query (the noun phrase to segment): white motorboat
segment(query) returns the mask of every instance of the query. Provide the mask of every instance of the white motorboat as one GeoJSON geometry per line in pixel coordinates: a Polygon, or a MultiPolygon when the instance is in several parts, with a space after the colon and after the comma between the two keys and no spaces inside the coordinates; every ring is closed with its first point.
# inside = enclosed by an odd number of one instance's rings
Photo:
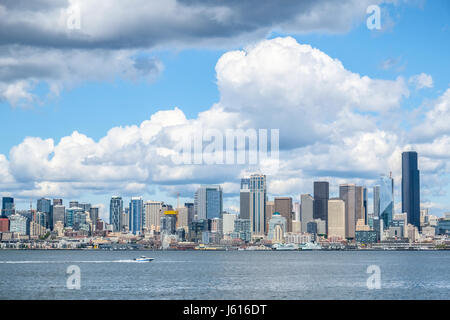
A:
{"type": "Polygon", "coordinates": [[[144,257],[146,256],[142,256],[138,258],[133,259],[135,260],[133,261],[140,262],[150,262],[154,260],[154,258],[144,257]]]}

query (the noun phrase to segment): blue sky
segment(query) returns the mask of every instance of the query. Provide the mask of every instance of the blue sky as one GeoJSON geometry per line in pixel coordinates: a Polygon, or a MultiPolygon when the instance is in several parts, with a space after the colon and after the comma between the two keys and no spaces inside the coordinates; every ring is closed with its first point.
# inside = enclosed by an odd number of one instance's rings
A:
{"type": "MultiPolygon", "coordinates": [[[[264,39],[291,36],[301,44],[308,44],[334,59],[340,60],[347,71],[374,79],[395,80],[400,76],[407,82],[412,76],[424,73],[432,77],[433,86],[416,90],[409,84],[409,97],[402,99],[399,108],[405,113],[417,110],[422,106],[432,108],[436,100],[449,88],[450,53],[450,2],[443,1],[399,1],[395,4],[381,3],[383,30],[368,30],[365,19],[368,15],[355,14],[354,20],[335,32],[323,31],[320,25],[314,30],[303,30],[301,25],[286,31],[279,27],[272,29],[262,26],[261,36],[232,34],[223,41],[209,40],[200,35],[191,43],[178,40],[176,33],[171,42],[137,48],[123,46],[121,50],[131,50],[155,59],[163,66],[154,76],[138,78],[128,77],[113,70],[104,77],[96,78],[95,73],[96,64],[92,62],[92,77],[86,70],[74,79],[65,75],[55,79],[50,77],[23,77],[34,81],[29,92],[38,98],[24,104],[15,104],[4,95],[0,102],[1,133],[0,152],[9,160],[10,150],[23,142],[26,137],[53,138],[56,145],[62,137],[70,136],[75,130],[98,142],[111,128],[139,125],[158,111],[180,108],[188,119],[197,119],[199,112],[208,110],[222,98],[217,82],[215,66],[224,53],[234,50],[239,50],[264,39]],[[48,98],[48,90],[53,80],[61,85],[59,94],[48,98]],[[390,68],[382,68],[390,62],[390,68]]],[[[88,190],[73,193],[73,197],[107,206],[110,194],[107,188],[95,193],[88,190]]],[[[450,201],[441,193],[450,191],[449,186],[445,185],[440,192],[431,191],[422,198],[434,203],[437,214],[450,207],[450,201]]],[[[175,203],[172,193],[152,187],[156,191],[154,195],[145,190],[141,193],[145,199],[160,199],[175,203]]],[[[305,182],[295,189],[289,190],[289,195],[312,192],[312,177],[304,177],[305,182]]],[[[28,196],[9,190],[5,184],[0,191],[13,194],[19,199],[19,206],[28,207],[28,196]]],[[[3,49],[14,48],[14,40],[1,41],[3,49]]],[[[50,55],[41,45],[36,45],[42,58],[50,55]]],[[[406,121],[400,126],[407,134],[413,124],[406,121]]],[[[35,199],[44,194],[31,192],[26,194],[35,199]]],[[[66,52],[64,47],[54,43],[54,49],[66,52]]],[[[81,68],[90,69],[90,60],[82,60],[87,64],[81,68]]],[[[418,111],[417,119],[424,118],[424,111],[418,111]]],[[[375,121],[382,121],[390,114],[384,114],[375,121]]],[[[2,80],[5,86],[11,85],[13,81],[2,80]]],[[[181,201],[194,200],[186,196],[181,201]]],[[[115,49],[101,48],[115,53],[115,49]]],[[[234,199],[227,203],[232,208],[234,199]]],[[[323,25],[327,24],[328,19],[324,19],[323,25]]],[[[35,46],[20,40],[28,46],[35,46]]],[[[216,183],[225,183],[225,179],[216,183]]]]}

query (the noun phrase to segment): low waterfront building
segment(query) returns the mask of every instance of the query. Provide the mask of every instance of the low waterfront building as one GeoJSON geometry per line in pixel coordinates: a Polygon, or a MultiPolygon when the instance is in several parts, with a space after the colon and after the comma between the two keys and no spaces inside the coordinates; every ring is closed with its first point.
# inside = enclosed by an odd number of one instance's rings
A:
{"type": "Polygon", "coordinates": [[[377,233],[376,231],[368,230],[358,230],[356,231],[355,232],[355,241],[358,243],[376,243],[377,241],[377,233]]]}

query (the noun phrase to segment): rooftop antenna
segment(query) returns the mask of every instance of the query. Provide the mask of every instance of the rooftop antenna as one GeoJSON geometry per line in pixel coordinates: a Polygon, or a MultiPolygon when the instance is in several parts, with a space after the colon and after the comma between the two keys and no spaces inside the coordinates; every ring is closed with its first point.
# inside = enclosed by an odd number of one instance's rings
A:
{"type": "Polygon", "coordinates": [[[180,194],[181,193],[177,192],[177,208],[181,207],[179,205],[179,198],[180,194]]]}

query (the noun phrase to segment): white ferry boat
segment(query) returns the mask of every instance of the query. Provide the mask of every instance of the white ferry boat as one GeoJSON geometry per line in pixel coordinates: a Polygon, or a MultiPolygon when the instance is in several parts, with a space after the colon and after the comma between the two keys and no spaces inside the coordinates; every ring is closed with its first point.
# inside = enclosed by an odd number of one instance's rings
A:
{"type": "Polygon", "coordinates": [[[283,244],[275,243],[277,244],[273,244],[272,247],[273,250],[286,251],[297,250],[299,249],[298,245],[291,243],[287,244],[283,244]]]}
{"type": "Polygon", "coordinates": [[[301,245],[300,248],[302,250],[320,250],[323,248],[319,245],[321,244],[309,242],[308,243],[301,245]]]}

